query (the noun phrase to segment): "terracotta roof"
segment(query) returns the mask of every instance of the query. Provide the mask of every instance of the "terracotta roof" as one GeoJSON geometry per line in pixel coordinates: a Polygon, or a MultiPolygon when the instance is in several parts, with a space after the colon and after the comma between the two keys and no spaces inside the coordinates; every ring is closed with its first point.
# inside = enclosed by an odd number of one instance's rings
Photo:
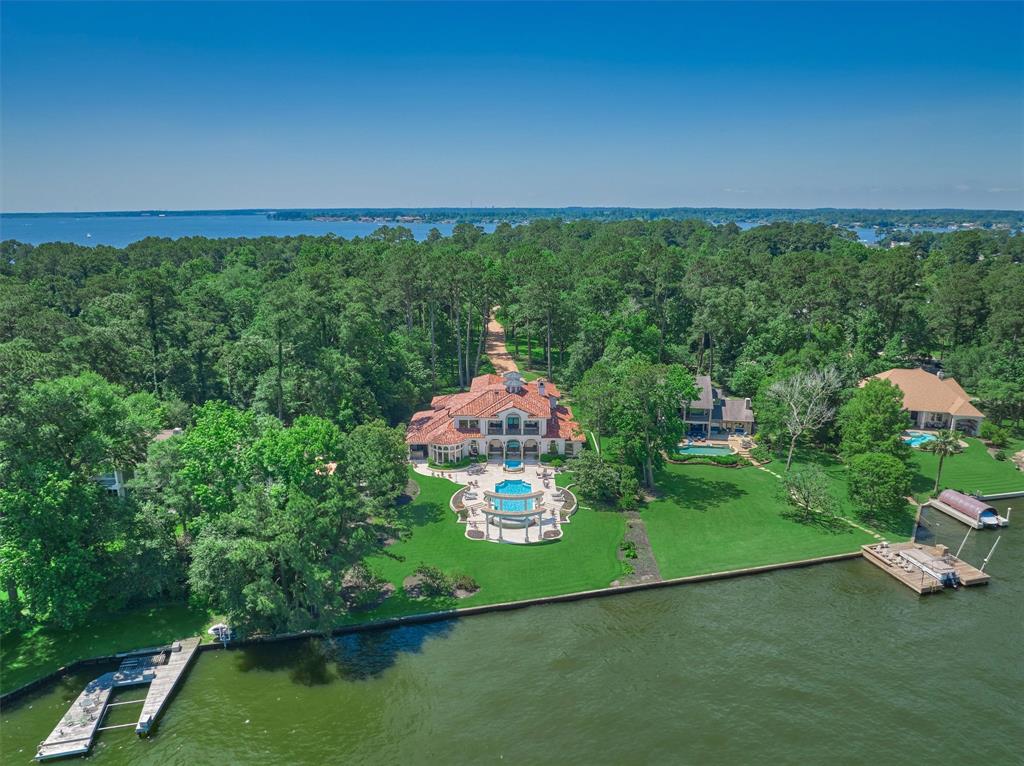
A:
{"type": "Polygon", "coordinates": [[[585,442],[586,438],[582,429],[574,419],[570,410],[564,406],[559,406],[548,422],[547,432],[544,438],[561,438],[572,441],[585,442]]]}
{"type": "Polygon", "coordinates": [[[406,443],[456,444],[468,438],[482,438],[480,431],[456,428],[457,418],[489,418],[514,408],[534,417],[546,417],[548,421],[546,438],[562,438],[584,442],[583,432],[575,422],[568,408],[560,406],[553,410],[551,397],[558,398],[560,394],[554,385],[545,381],[545,395],[541,396],[538,391],[541,380],[526,383],[522,391],[510,392],[506,390],[502,376],[486,374],[475,377],[471,382],[469,391],[449,395],[435,396],[431,402],[431,409],[415,413],[410,420],[406,436],[406,443]]]}
{"type": "Polygon", "coordinates": [[[452,411],[452,415],[466,417],[493,417],[504,411],[515,408],[535,417],[549,416],[551,411],[551,403],[549,399],[541,396],[534,391],[527,390],[520,392],[507,392],[503,387],[499,390],[487,389],[482,391],[472,399],[452,411]]]}
{"type": "MultiPolygon", "coordinates": [[[[880,373],[871,377],[888,381],[900,388],[903,393],[904,408],[910,411],[940,412],[962,417],[984,418],[984,415],[970,401],[970,397],[954,379],[948,377],[942,378],[920,369],[900,369],[896,368],[880,373]]],[[[868,380],[864,380],[859,384],[863,386],[868,380]]]]}

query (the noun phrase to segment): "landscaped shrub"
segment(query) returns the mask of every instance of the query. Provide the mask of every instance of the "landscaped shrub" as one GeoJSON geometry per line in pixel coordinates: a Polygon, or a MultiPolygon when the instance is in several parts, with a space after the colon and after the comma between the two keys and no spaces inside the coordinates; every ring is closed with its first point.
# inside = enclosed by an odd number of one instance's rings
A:
{"type": "Polygon", "coordinates": [[[771,461],[773,456],[769,449],[763,445],[759,445],[750,450],[750,454],[752,458],[760,463],[765,463],[771,461]]]}
{"type": "Polygon", "coordinates": [[[428,466],[433,469],[440,470],[458,470],[475,463],[482,463],[487,461],[486,455],[475,455],[477,456],[465,457],[457,461],[445,463],[438,463],[431,459],[428,459],[428,466]]]}
{"type": "Polygon", "coordinates": [[[1009,455],[1005,449],[1001,449],[994,453],[994,458],[999,461],[1005,461],[1009,459],[1009,455]]]}
{"type": "Polygon", "coordinates": [[[546,453],[540,456],[540,462],[543,464],[549,465],[553,467],[560,467],[565,465],[565,459],[563,456],[556,453],[546,453]]]}
{"type": "Polygon", "coordinates": [[[458,574],[451,579],[451,583],[454,589],[466,592],[474,592],[480,589],[476,580],[468,574],[458,574]]]}
{"type": "Polygon", "coordinates": [[[422,564],[412,573],[420,578],[419,590],[422,595],[428,597],[438,597],[451,595],[453,588],[452,580],[441,570],[433,565],[422,564]]]}
{"type": "Polygon", "coordinates": [[[671,460],[678,463],[729,466],[737,466],[746,464],[746,460],[738,454],[720,455],[684,454],[677,454],[669,456],[671,460]]]}
{"type": "Polygon", "coordinates": [[[994,423],[987,421],[983,421],[981,425],[980,432],[981,438],[988,442],[993,446],[1002,448],[1008,445],[1010,436],[1008,430],[1000,427],[994,423]]]}
{"type": "Polygon", "coordinates": [[[624,540],[619,547],[623,553],[625,558],[632,559],[638,558],[637,546],[635,542],[631,540],[624,540]]]}

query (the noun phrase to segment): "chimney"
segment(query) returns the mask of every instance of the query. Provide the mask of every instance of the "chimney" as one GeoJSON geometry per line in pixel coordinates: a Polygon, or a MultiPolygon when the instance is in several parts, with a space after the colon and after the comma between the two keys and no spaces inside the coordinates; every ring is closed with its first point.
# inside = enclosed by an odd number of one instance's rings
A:
{"type": "Polygon", "coordinates": [[[542,377],[538,382],[538,393],[542,396],[546,396],[546,390],[545,381],[542,377]]]}
{"type": "Polygon", "coordinates": [[[936,374],[939,380],[943,380],[945,376],[944,371],[940,370],[936,372],[936,374]]]}
{"type": "Polygon", "coordinates": [[[746,410],[748,410],[752,409],[752,405],[751,398],[750,399],[749,397],[744,399],[744,406],[746,410]]]}

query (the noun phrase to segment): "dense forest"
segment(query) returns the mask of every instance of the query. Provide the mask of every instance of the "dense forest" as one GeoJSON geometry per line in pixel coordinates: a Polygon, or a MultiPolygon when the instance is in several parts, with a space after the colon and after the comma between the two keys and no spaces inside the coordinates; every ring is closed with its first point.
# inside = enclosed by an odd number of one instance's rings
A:
{"type": "MultiPolygon", "coordinates": [[[[73,625],[97,610],[155,598],[203,598],[247,627],[266,629],[321,627],[333,623],[374,584],[362,560],[404,529],[400,496],[406,487],[402,423],[435,393],[459,389],[487,368],[482,331],[496,306],[512,349],[571,393],[586,426],[602,433],[628,428],[660,394],[644,388],[648,377],[672,370],[695,371],[706,335],[714,352],[714,378],[732,394],[754,398],[765,440],[785,439],[770,396],[775,383],[802,373],[828,369],[846,392],[867,374],[935,359],[973,394],[990,419],[1018,427],[1024,415],[1024,238],[1000,232],[921,233],[895,248],[866,248],[849,233],[821,223],[777,223],[748,230],[694,220],[560,221],[549,219],[487,233],[467,223],[417,243],[406,228],[383,228],[368,238],[146,239],[124,248],[4,242],[0,276],[0,567],[4,628],[25,620],[73,625]],[[627,388],[638,399],[635,419],[608,420],[601,403],[615,399],[605,386],[627,388]],[[93,478],[116,468],[132,475],[126,498],[110,494],[93,478]],[[153,442],[154,434],[173,427],[183,435],[153,442]]],[[[647,484],[657,458],[648,441],[645,449],[623,449],[622,462],[647,484]]],[[[838,450],[840,435],[832,424],[803,436],[838,450]]],[[[675,380],[673,392],[691,391],[685,380],[675,380]]]]}

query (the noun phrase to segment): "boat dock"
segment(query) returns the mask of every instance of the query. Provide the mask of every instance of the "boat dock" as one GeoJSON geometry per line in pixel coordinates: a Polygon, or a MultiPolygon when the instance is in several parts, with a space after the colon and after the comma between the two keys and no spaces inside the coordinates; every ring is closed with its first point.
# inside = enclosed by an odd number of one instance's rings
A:
{"type": "Polygon", "coordinates": [[[945,546],[932,546],[910,542],[897,543],[879,543],[862,546],[863,557],[921,595],[937,592],[949,587],[970,586],[986,584],[990,579],[989,575],[949,553],[945,546]]]}
{"type": "Polygon", "coordinates": [[[166,663],[157,667],[135,729],[138,734],[148,733],[151,727],[162,712],[167,702],[195,655],[201,640],[196,637],[174,643],[171,648],[166,663]]]}
{"type": "Polygon", "coordinates": [[[1004,527],[1008,525],[1008,520],[1004,517],[997,515],[995,523],[986,524],[971,516],[963,513],[952,506],[945,503],[938,499],[931,499],[925,505],[935,509],[975,529],[981,529],[987,527],[1004,527]]]}
{"type": "Polygon", "coordinates": [[[105,673],[87,684],[46,740],[40,743],[35,759],[41,761],[84,754],[90,750],[97,734],[107,729],[134,727],[137,733],[148,733],[195,655],[200,642],[199,637],[181,641],[147,656],[131,656],[123,660],[117,671],[105,673]],[[141,701],[142,707],[138,723],[104,727],[102,722],[109,707],[124,704],[134,704],[141,701]],[[150,684],[145,700],[136,700],[125,703],[111,703],[110,699],[116,688],[150,684]]]}

